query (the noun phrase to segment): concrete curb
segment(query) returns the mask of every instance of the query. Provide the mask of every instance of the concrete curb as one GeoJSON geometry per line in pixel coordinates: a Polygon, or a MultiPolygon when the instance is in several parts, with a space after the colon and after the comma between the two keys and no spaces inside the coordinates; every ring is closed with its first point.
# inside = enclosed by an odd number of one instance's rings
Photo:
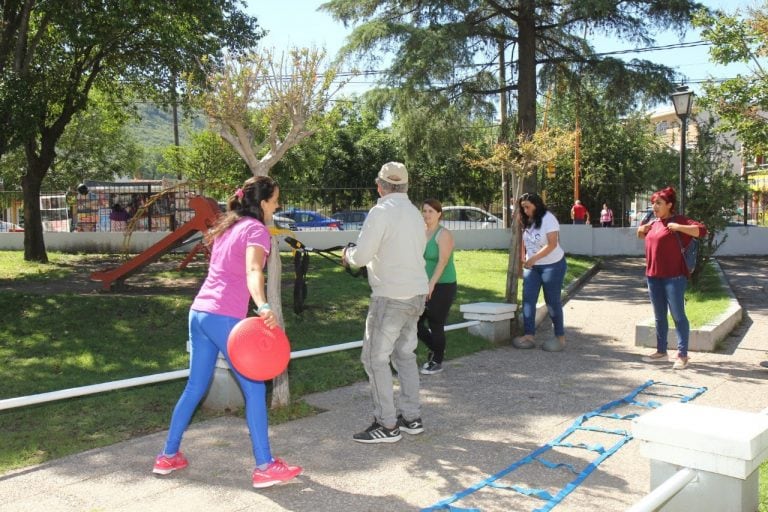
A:
{"type": "MultiPolygon", "coordinates": [[[[718,261],[713,259],[718,276],[725,287],[730,297],[730,304],[725,312],[700,328],[690,330],[689,350],[711,352],[715,350],[717,343],[726,338],[730,333],[742,320],[743,310],[731,288],[718,261]]],[[[637,324],[635,330],[635,346],[656,348],[656,340],[655,319],[651,318],[637,324]]],[[[668,348],[677,349],[677,336],[675,330],[670,328],[668,336],[668,348]]]]}

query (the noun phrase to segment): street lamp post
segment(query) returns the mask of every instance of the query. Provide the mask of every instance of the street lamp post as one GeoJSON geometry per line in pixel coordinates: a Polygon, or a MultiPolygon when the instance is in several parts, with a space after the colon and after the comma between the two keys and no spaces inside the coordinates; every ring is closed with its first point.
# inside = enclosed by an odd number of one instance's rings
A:
{"type": "Polygon", "coordinates": [[[678,213],[684,215],[686,191],[685,175],[686,171],[686,137],[687,119],[690,115],[693,101],[693,91],[690,91],[687,86],[680,86],[671,96],[675,112],[681,123],[680,138],[680,157],[679,180],[679,190],[678,213]]]}

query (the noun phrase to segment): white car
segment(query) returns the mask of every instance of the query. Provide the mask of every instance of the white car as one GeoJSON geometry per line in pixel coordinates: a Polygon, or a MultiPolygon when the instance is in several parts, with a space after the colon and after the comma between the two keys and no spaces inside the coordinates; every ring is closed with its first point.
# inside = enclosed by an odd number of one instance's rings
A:
{"type": "Polygon", "coordinates": [[[23,232],[24,228],[16,224],[4,221],[0,221],[0,232],[23,232]]]}
{"type": "Polygon", "coordinates": [[[449,230],[470,229],[504,229],[503,220],[488,212],[478,207],[466,206],[444,206],[442,212],[442,217],[440,223],[449,230]]]}

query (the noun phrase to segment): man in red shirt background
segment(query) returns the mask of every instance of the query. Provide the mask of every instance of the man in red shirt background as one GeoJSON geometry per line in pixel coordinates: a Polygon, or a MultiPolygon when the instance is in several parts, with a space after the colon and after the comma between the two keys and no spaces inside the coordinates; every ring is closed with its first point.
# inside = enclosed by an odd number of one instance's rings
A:
{"type": "Polygon", "coordinates": [[[586,207],[582,205],[581,200],[576,200],[571,210],[571,218],[574,224],[581,224],[590,223],[590,216],[588,211],[586,207]]]}

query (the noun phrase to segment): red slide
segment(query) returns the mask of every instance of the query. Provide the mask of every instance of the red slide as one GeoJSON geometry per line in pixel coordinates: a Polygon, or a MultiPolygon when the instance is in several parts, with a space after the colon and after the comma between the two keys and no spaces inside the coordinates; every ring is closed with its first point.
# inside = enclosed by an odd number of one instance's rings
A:
{"type": "Polygon", "coordinates": [[[91,279],[95,281],[102,281],[104,290],[111,290],[115,282],[122,283],[125,279],[138,272],[147,265],[157,260],[163,255],[184,243],[190,235],[197,231],[205,233],[213,223],[220,212],[217,202],[212,199],[200,196],[194,196],[189,203],[195,213],[193,218],[150,247],[118,267],[95,272],[91,274],[91,279]]]}

